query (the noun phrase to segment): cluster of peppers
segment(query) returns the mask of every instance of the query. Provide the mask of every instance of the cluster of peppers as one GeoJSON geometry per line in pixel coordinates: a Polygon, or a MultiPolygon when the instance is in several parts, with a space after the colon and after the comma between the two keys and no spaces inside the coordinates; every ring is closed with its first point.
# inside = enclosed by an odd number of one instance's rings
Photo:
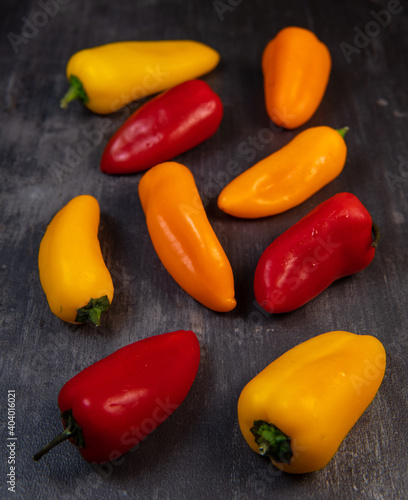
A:
{"type": "MultiPolygon", "coordinates": [[[[100,169],[107,174],[127,174],[148,170],[139,181],[139,195],[151,241],[162,263],[178,284],[201,304],[217,312],[231,311],[236,305],[233,273],[228,259],[208,219],[190,169],[170,160],[210,138],[217,130],[224,114],[221,100],[199,76],[211,71],[219,62],[219,53],[205,45],[194,41],[118,42],[75,53],[68,63],[66,73],[71,86],[61,106],[78,97],[94,113],[110,113],[138,98],[159,94],[138,108],[110,139],[102,155],[100,169]]],[[[343,439],[374,398],[385,372],[385,350],[375,337],[340,331],[325,333],[300,344],[273,362],[244,387],[238,402],[238,420],[243,436],[252,449],[269,457],[280,470],[295,473],[315,471],[325,466],[336,452],[343,439]],[[366,377],[367,364],[376,368],[366,377]]],[[[127,346],[80,372],[63,386],[58,399],[65,431],[34,457],[35,461],[65,438],[77,445],[86,461],[100,463],[115,460],[149,434],[181,404],[193,384],[199,366],[200,350],[196,334],[185,330],[149,337],[127,346]]],[[[374,257],[379,234],[366,208],[352,193],[340,193],[328,199],[273,241],[262,253],[254,275],[255,300],[268,312],[281,313],[296,310],[321,293],[336,279],[364,270],[374,257]]],[[[55,215],[47,229],[39,249],[40,280],[53,314],[70,323],[92,322],[96,325],[113,300],[114,288],[98,242],[99,204],[93,196],[83,195],[73,199],[55,215]]],[[[346,160],[345,128],[338,130],[322,126],[304,130],[282,149],[265,158],[231,181],[218,196],[218,208],[231,215],[243,218],[260,218],[284,212],[306,200],[341,173],[346,160]]],[[[262,59],[266,111],[274,123],[291,130],[307,122],[317,109],[325,92],[331,69],[331,58],[327,47],[305,28],[287,27],[266,45],[262,59]]]]}

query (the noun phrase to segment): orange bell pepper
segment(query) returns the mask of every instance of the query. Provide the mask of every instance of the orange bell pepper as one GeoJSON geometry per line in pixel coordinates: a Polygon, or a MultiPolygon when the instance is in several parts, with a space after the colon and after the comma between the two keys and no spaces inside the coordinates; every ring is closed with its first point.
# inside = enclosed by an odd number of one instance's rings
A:
{"type": "Polygon", "coordinates": [[[164,162],[150,169],[141,179],[139,185],[139,194],[149,233],[154,247],[165,268],[180,286],[195,299],[210,309],[220,312],[231,311],[236,305],[233,274],[229,261],[220,243],[209,222],[192,174],[188,168],[176,162],[164,162]]]}
{"type": "Polygon", "coordinates": [[[265,102],[268,115],[276,125],[289,129],[297,128],[309,120],[315,112],[321,102],[327,86],[331,69],[331,58],[328,48],[309,30],[297,27],[288,27],[283,29],[266,45],[262,58],[262,67],[264,78],[264,84],[265,102]]]}

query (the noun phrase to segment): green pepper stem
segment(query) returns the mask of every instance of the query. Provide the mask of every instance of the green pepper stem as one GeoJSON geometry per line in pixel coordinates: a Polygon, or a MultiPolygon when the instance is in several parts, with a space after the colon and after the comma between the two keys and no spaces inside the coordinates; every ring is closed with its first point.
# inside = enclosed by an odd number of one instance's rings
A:
{"type": "Polygon", "coordinates": [[[110,303],[109,299],[106,294],[105,296],[95,299],[91,298],[87,305],[81,308],[77,309],[77,315],[74,321],[78,323],[83,323],[88,321],[92,322],[96,326],[100,326],[101,322],[100,320],[101,314],[105,311],[110,307],[110,303]]]}
{"type": "Polygon", "coordinates": [[[34,455],[33,459],[37,461],[41,459],[41,457],[57,445],[64,441],[68,439],[75,438],[75,444],[79,447],[84,447],[84,440],[81,427],[77,424],[72,414],[72,410],[68,410],[61,414],[61,417],[64,421],[65,428],[63,432],[57,436],[51,441],[41,450],[34,455]]]}
{"type": "Polygon", "coordinates": [[[60,107],[65,109],[68,105],[68,103],[74,100],[78,99],[82,102],[85,103],[89,101],[89,98],[84,88],[82,83],[79,78],[74,75],[71,75],[69,81],[70,86],[68,90],[60,102],[60,107]]]}
{"type": "Polygon", "coordinates": [[[375,248],[378,246],[380,239],[380,230],[378,226],[373,222],[372,225],[372,230],[374,237],[374,239],[371,245],[375,248]]]}
{"type": "Polygon", "coordinates": [[[250,430],[255,438],[255,442],[259,445],[258,453],[263,456],[268,456],[276,462],[289,464],[293,454],[291,447],[291,438],[285,434],[273,424],[267,422],[262,420],[254,421],[254,425],[250,430]]]}
{"type": "Polygon", "coordinates": [[[340,134],[343,139],[344,139],[345,136],[349,130],[350,130],[348,126],[346,126],[340,129],[336,129],[336,131],[340,134]]]}

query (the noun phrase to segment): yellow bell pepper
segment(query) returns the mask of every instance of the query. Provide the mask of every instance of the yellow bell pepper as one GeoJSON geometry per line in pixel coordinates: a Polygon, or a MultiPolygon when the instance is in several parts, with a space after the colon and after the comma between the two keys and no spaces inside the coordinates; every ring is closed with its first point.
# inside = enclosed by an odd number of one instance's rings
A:
{"type": "Polygon", "coordinates": [[[66,74],[71,86],[61,102],[61,107],[66,107],[69,102],[75,99],[80,99],[88,109],[99,114],[110,114],[131,102],[162,91],[177,85],[185,81],[196,78],[210,71],[216,67],[220,58],[219,53],[210,47],[202,43],[189,40],[174,40],[172,41],[135,41],[115,42],[77,52],[69,59],[66,69],[66,74]]]}
{"type": "Polygon", "coordinates": [[[256,218],[270,216],[283,212],[300,204],[310,197],[340,174],[346,161],[347,149],[344,139],[347,128],[336,130],[326,126],[320,126],[307,129],[300,133],[284,147],[254,165],[234,179],[222,190],[218,198],[218,207],[225,212],[236,217],[249,218],[256,218]]]}
{"type": "Polygon", "coordinates": [[[111,277],[103,259],[98,239],[98,230],[100,213],[99,204],[94,197],[87,195],[82,195],[74,198],[56,214],[48,226],[40,245],[38,260],[40,280],[51,310],[58,318],[71,323],[82,323],[88,320],[96,325],[100,325],[100,316],[111,304],[113,297],[114,289],[111,277]]]}
{"type": "Polygon", "coordinates": [[[165,162],[150,169],[139,181],[139,196],[145,214],[148,231],[157,254],[166,269],[179,285],[189,294],[208,308],[220,312],[231,311],[236,305],[233,274],[229,261],[208,219],[192,174],[186,166],[175,162],[165,162]]]}
{"type": "Polygon", "coordinates": [[[259,454],[269,456],[275,466],[281,470],[290,473],[305,473],[321,469],[331,460],[345,437],[376,395],[384,375],[386,363],[386,354],[383,346],[374,336],[360,335],[342,331],[335,331],[320,335],[296,346],[271,363],[245,386],[238,400],[238,418],[241,431],[249,446],[259,454]]]}

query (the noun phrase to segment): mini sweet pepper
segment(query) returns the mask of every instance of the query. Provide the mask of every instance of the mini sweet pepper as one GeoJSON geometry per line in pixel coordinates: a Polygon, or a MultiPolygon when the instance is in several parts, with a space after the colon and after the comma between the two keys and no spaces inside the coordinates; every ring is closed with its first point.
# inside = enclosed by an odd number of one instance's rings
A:
{"type": "Polygon", "coordinates": [[[82,195],[74,198],[55,215],[47,228],[40,245],[38,260],[40,280],[51,310],[58,318],[71,323],[82,323],[89,320],[96,325],[100,324],[101,313],[108,309],[113,299],[114,289],[111,276],[104,262],[98,238],[98,233],[100,210],[98,202],[92,195],[82,195]]]}
{"type": "Polygon", "coordinates": [[[196,376],[200,359],[200,349],[198,339],[192,331],[179,330],[142,339],[120,349],[84,369],[64,384],[57,398],[65,430],[33,457],[37,462],[42,456],[55,446],[68,439],[78,447],[83,458],[92,463],[102,463],[115,460],[131,449],[150,434],[176,410],[186,397],[196,376]]]}
{"type": "Polygon", "coordinates": [[[166,269],[179,285],[195,299],[210,309],[220,312],[228,312],[236,306],[233,272],[229,261],[208,219],[192,173],[186,166],[175,162],[166,162],[155,166],[145,173],[139,183],[139,196],[145,214],[148,231],[157,254],[166,269]]]}
{"type": "Polygon", "coordinates": [[[357,197],[351,193],[338,193],[321,204],[275,239],[263,252],[256,267],[254,279],[255,298],[264,309],[271,313],[281,313],[293,311],[316,297],[336,280],[359,272],[366,268],[374,258],[379,239],[379,230],[368,211],[357,197]]]}
{"type": "Polygon", "coordinates": [[[371,335],[358,335],[343,331],[335,331],[316,336],[298,345],[285,353],[270,364],[251,380],[243,389],[238,401],[238,418],[241,431],[248,445],[260,455],[268,456],[276,467],[287,473],[303,473],[316,471],[327,465],[338,449],[343,440],[374,398],[383,379],[386,363],[386,353],[380,341],[371,335]]]}
{"type": "Polygon", "coordinates": [[[307,129],[298,134],[288,144],[257,163],[242,173],[223,188],[218,198],[218,207],[225,212],[236,217],[249,218],[256,218],[269,216],[284,212],[300,204],[333,180],[342,172],[346,161],[347,149],[344,137],[348,130],[348,126],[338,130],[325,126],[320,126],[307,129]]]}
{"type": "Polygon", "coordinates": [[[82,101],[88,109],[99,114],[109,114],[136,100],[161,92],[182,82],[196,78],[214,69],[218,63],[220,58],[219,53],[210,47],[200,42],[189,40],[165,40],[161,41],[126,41],[110,43],[76,52],[68,61],[66,69],[66,74],[70,87],[61,102],[61,107],[66,107],[69,102],[75,99],[82,101]]]}
{"type": "Polygon", "coordinates": [[[173,158],[196,146],[213,135],[219,127],[223,113],[223,107],[220,98],[210,87],[207,83],[201,80],[188,80],[166,91],[143,105],[132,114],[111,138],[105,148],[101,161],[101,170],[106,173],[113,174],[125,174],[141,171],[173,158]]]}
{"type": "Polygon", "coordinates": [[[262,57],[262,67],[264,78],[265,105],[269,116],[276,125],[289,129],[297,128],[308,121],[316,111],[322,100],[328,84],[331,68],[331,55],[326,45],[319,40],[313,32],[304,28],[290,26],[281,30],[265,47],[262,57]]]}

